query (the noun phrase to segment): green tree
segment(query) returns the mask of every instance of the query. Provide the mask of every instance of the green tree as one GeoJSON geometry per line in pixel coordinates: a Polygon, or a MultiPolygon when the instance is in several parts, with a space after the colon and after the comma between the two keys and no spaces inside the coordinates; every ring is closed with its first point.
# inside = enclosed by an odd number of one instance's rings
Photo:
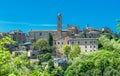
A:
{"type": "Polygon", "coordinates": [[[46,62],[50,60],[51,58],[52,60],[52,56],[51,53],[47,53],[39,55],[37,57],[39,60],[39,65],[43,64],[42,63],[42,62],[46,62]]]}
{"type": "Polygon", "coordinates": [[[72,48],[68,45],[64,45],[63,47],[62,45],[62,49],[63,53],[67,56],[68,59],[68,54],[70,53],[71,49],[72,48]]]}
{"type": "Polygon", "coordinates": [[[99,44],[102,46],[101,49],[110,50],[108,51],[120,50],[120,48],[119,45],[120,47],[119,41],[114,40],[116,39],[111,39],[111,40],[104,35],[101,35],[99,39],[99,44]]]}
{"type": "Polygon", "coordinates": [[[50,60],[52,57],[51,53],[47,53],[43,55],[43,59],[46,61],[50,60]]]}
{"type": "Polygon", "coordinates": [[[55,68],[54,65],[54,61],[52,59],[48,61],[48,66],[47,70],[50,74],[55,68]]]}
{"type": "Polygon", "coordinates": [[[43,39],[39,39],[33,44],[34,46],[35,47],[42,51],[47,49],[47,48],[49,45],[47,40],[43,39]]]}
{"type": "Polygon", "coordinates": [[[10,65],[9,67],[11,60],[12,62],[12,56],[7,48],[5,48],[6,45],[11,44],[15,44],[15,43],[11,38],[6,36],[7,37],[2,38],[0,41],[0,76],[7,76],[10,72],[9,68],[10,70],[10,65]]]}
{"type": "Polygon", "coordinates": [[[79,46],[80,45],[76,44],[72,46],[72,50],[69,55],[70,59],[71,59],[75,58],[79,56],[81,51],[79,46]]]}
{"type": "Polygon", "coordinates": [[[48,41],[44,39],[40,39],[38,40],[33,44],[34,46],[35,47],[39,49],[40,49],[41,53],[41,54],[37,56],[39,60],[39,65],[43,64],[42,63],[42,62],[46,62],[50,60],[52,57],[52,53],[55,49],[55,47],[51,46],[50,46],[48,41]]]}
{"type": "Polygon", "coordinates": [[[27,54],[26,52],[22,54],[15,57],[14,58],[6,47],[5,49],[6,45],[11,44],[15,44],[15,42],[9,37],[5,37],[1,39],[0,42],[0,76],[39,76],[43,75],[47,76],[51,75],[47,72],[42,70],[41,69],[38,65],[36,65],[28,59],[27,54]]]}
{"type": "Polygon", "coordinates": [[[46,51],[49,53],[51,53],[56,50],[56,47],[54,46],[48,46],[46,51]]]}
{"type": "Polygon", "coordinates": [[[48,41],[50,46],[53,46],[53,35],[52,37],[51,33],[49,33],[49,37],[48,41]]]}
{"type": "Polygon", "coordinates": [[[118,22],[117,26],[118,28],[116,29],[120,30],[120,19],[118,19],[117,22],[118,22]]]}
{"type": "Polygon", "coordinates": [[[64,70],[60,67],[56,67],[58,68],[55,68],[52,72],[51,76],[64,76],[64,70]]]}
{"type": "Polygon", "coordinates": [[[64,76],[119,76],[120,74],[120,69],[119,65],[120,61],[119,63],[120,60],[119,51],[112,51],[102,50],[98,50],[100,51],[90,54],[86,55],[85,59],[81,57],[78,59],[78,58],[73,61],[72,65],[69,66],[65,72],[64,76]]]}
{"type": "Polygon", "coordinates": [[[10,63],[12,71],[12,74],[14,74],[18,76],[24,75],[28,76],[30,73],[30,69],[31,65],[30,67],[30,61],[27,56],[27,52],[24,52],[24,53],[13,58],[15,59],[10,63]]]}

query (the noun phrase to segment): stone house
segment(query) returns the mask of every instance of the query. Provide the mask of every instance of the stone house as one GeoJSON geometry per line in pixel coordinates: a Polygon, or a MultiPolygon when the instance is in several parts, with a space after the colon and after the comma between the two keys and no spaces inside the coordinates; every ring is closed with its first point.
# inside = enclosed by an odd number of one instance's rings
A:
{"type": "Polygon", "coordinates": [[[79,47],[80,46],[82,54],[83,53],[87,53],[95,51],[98,49],[98,40],[97,38],[99,37],[100,31],[99,29],[92,28],[87,25],[86,24],[86,28],[82,30],[79,30],[81,29],[77,26],[74,26],[69,24],[68,23],[67,28],[66,30],[62,30],[62,15],[60,14],[58,14],[57,19],[58,19],[57,24],[57,30],[30,30],[29,33],[29,39],[32,43],[33,42],[41,38],[43,38],[48,39],[49,37],[49,35],[50,33],[53,37],[53,45],[57,47],[55,48],[57,48],[55,52],[57,57],[61,57],[59,56],[63,55],[62,50],[62,46],[66,44],[70,45],[72,47],[73,44],[78,43],[79,47]]]}

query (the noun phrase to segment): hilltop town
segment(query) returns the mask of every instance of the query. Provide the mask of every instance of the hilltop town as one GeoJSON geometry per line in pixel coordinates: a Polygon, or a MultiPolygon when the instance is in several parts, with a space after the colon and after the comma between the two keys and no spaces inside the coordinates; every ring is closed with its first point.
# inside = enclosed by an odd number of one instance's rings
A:
{"type": "Polygon", "coordinates": [[[120,0],[0,0],[0,76],[120,76],[120,9],[120,0]]]}
{"type": "Polygon", "coordinates": [[[101,33],[105,32],[109,32],[110,34],[114,34],[114,32],[108,28],[106,27],[100,29],[96,28],[89,27],[88,23],[87,25],[86,23],[85,29],[80,29],[79,26],[71,25],[70,24],[66,25],[67,27],[67,29],[66,30],[62,30],[62,16],[63,15],[59,14],[57,16],[57,29],[55,30],[31,30],[27,33],[29,34],[24,33],[20,30],[16,30],[8,32],[9,33],[0,32],[0,39],[5,36],[9,36],[12,37],[13,40],[19,44],[18,46],[18,47],[11,48],[12,47],[14,46],[9,46],[10,50],[15,53],[19,52],[23,52],[21,51],[25,50],[29,52],[32,52],[33,54],[34,47],[30,46],[33,45],[31,44],[37,41],[39,39],[43,39],[41,38],[48,40],[49,36],[49,34],[51,34],[53,38],[53,46],[57,47],[56,48],[56,50],[54,52],[54,57],[61,58],[63,56],[62,47],[62,46],[68,44],[71,48],[74,44],[78,44],[81,49],[81,53],[88,53],[93,52],[97,50],[98,50],[98,39],[101,33]],[[21,47],[19,48],[18,48],[19,46],[21,47]]]}
{"type": "MultiPolygon", "coordinates": [[[[100,28],[89,27],[89,26],[90,25],[86,24],[84,29],[80,29],[80,27],[73,25],[69,24],[65,26],[67,26],[67,29],[65,30],[62,29],[62,16],[63,15],[59,14],[57,16],[57,29],[55,30],[33,30],[31,29],[28,33],[28,34],[25,33],[20,30],[14,30],[6,33],[2,32],[0,32],[0,47],[4,53],[0,53],[3,61],[5,56],[10,56],[7,58],[12,58],[13,61],[9,63],[11,68],[13,67],[10,65],[16,65],[19,70],[19,66],[21,66],[23,70],[23,65],[28,68],[29,68],[29,71],[32,71],[34,70],[30,68],[32,67],[36,71],[29,74],[28,75],[29,72],[28,72],[26,76],[43,75],[47,76],[46,74],[53,76],[74,76],[71,74],[73,74],[74,70],[72,72],[71,69],[76,69],[74,67],[78,67],[79,67],[77,63],[80,63],[80,67],[82,65],[84,69],[88,68],[89,69],[90,68],[85,66],[90,66],[94,65],[95,68],[96,66],[96,62],[94,63],[90,60],[94,61],[102,56],[102,58],[106,57],[109,58],[108,55],[110,55],[110,56],[116,52],[118,52],[120,44],[119,45],[120,42],[119,37],[120,39],[120,35],[115,33],[110,29],[108,27],[100,28]],[[110,50],[110,52],[104,51],[105,50],[110,50]],[[68,72],[70,71],[73,73],[70,73],[68,72]],[[13,44],[11,43],[9,42],[13,42],[13,44]],[[37,73],[34,72],[38,71],[37,73]],[[15,62],[14,64],[12,63],[15,62]],[[73,67],[70,66],[75,66],[73,67]],[[41,72],[42,70],[42,74],[41,72]]],[[[104,59],[99,62],[101,63],[101,61],[104,65],[104,59]]],[[[103,64],[98,64],[101,66],[103,64]]],[[[25,70],[26,71],[26,69],[25,68],[22,72],[25,70]]],[[[118,56],[120,55],[116,55],[115,57],[118,56]]],[[[75,72],[78,71],[80,70],[76,70],[75,72]]],[[[22,74],[26,75],[25,74],[26,72],[22,74]]],[[[17,74],[19,74],[18,71],[17,74]]],[[[75,74],[78,75],[78,73],[75,74]]]]}
{"type": "MultiPolygon", "coordinates": [[[[60,66],[58,65],[63,65],[61,66],[65,67],[67,62],[69,60],[66,60],[66,55],[65,57],[63,50],[62,52],[62,48],[64,45],[68,45],[72,48],[76,43],[80,48],[80,53],[87,54],[97,51],[99,47],[99,43],[98,38],[101,36],[99,35],[105,32],[110,34],[116,34],[113,31],[106,27],[99,29],[100,28],[95,28],[89,27],[89,26],[87,23],[84,29],[81,29],[77,26],[68,24],[66,30],[62,30],[62,16],[63,15],[59,14],[57,16],[57,29],[55,30],[31,30],[27,33],[29,34],[24,33],[20,30],[14,30],[7,33],[1,32],[0,33],[0,39],[1,39],[5,36],[9,36],[18,44],[16,45],[8,45],[6,46],[14,56],[17,56],[25,52],[29,53],[28,54],[28,57],[36,63],[40,62],[39,61],[38,56],[43,54],[45,54],[40,52],[40,49],[36,49],[35,46],[33,46],[34,43],[40,39],[50,40],[49,39],[51,35],[53,40],[50,42],[52,42],[51,46],[52,45],[54,49],[51,49],[52,52],[50,52],[54,61],[55,65],[60,66]],[[63,66],[64,64],[65,66],[63,66]]],[[[50,57],[49,54],[48,56],[50,57]]],[[[47,55],[46,53],[45,55],[47,55]]]]}

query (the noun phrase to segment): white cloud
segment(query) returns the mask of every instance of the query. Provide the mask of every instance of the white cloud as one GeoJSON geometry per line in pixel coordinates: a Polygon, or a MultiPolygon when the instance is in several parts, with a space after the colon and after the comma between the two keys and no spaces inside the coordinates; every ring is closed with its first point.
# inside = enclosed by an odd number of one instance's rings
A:
{"type": "Polygon", "coordinates": [[[16,22],[8,21],[4,21],[0,20],[0,24],[5,24],[10,25],[8,24],[18,25],[16,24],[20,25],[33,26],[57,26],[57,24],[34,24],[21,22],[16,22]]]}
{"type": "Polygon", "coordinates": [[[29,24],[29,23],[17,22],[8,21],[4,21],[0,20],[0,24],[29,24]]]}

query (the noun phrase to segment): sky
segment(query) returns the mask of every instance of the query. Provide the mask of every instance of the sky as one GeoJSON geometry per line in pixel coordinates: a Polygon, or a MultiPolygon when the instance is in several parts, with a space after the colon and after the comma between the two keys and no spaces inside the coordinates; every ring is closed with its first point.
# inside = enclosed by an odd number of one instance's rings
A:
{"type": "Polygon", "coordinates": [[[106,27],[108,27],[116,32],[117,32],[117,19],[120,19],[120,0],[0,0],[0,32],[8,32],[10,31],[19,29],[26,33],[30,31],[28,30],[56,30],[57,24],[57,14],[61,12],[62,18],[63,29],[65,29],[67,24],[75,25],[80,27],[80,29],[81,29],[85,28],[86,24],[89,24],[90,27],[100,28],[108,26],[106,27]]]}

